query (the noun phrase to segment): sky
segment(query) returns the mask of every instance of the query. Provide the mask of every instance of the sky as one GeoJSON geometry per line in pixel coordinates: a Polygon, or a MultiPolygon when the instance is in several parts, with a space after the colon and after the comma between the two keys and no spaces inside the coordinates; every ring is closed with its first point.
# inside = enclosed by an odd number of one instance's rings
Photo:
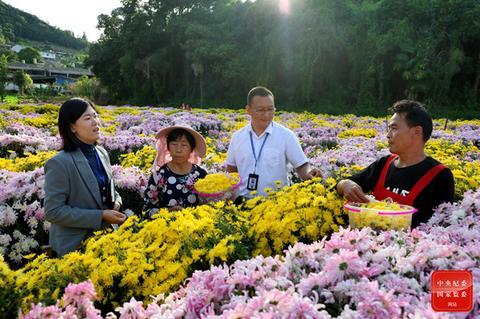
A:
{"type": "Polygon", "coordinates": [[[71,30],[77,37],[81,37],[85,31],[88,41],[96,41],[99,37],[101,33],[96,27],[97,23],[97,16],[100,14],[109,14],[113,9],[121,6],[120,0],[1,0],[4,2],[16,8],[31,14],[35,15],[42,20],[53,26],[57,27],[63,30],[71,30]]]}
{"type": "MultiPolygon", "coordinates": [[[[81,37],[85,31],[88,41],[92,42],[98,40],[101,33],[100,30],[96,29],[98,15],[103,14],[110,14],[112,10],[121,6],[121,0],[0,0],[16,8],[31,14],[35,15],[42,20],[53,26],[55,26],[63,30],[69,30],[73,32],[76,37],[81,37]]],[[[279,0],[279,8],[281,12],[286,14],[290,13],[290,0],[279,0]]]]}

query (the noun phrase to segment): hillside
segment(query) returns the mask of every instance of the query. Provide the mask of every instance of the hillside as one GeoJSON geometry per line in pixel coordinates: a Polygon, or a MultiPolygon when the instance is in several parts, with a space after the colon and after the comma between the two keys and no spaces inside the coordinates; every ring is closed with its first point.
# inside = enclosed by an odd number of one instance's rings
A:
{"type": "Polygon", "coordinates": [[[13,42],[17,42],[21,40],[33,41],[55,45],[77,50],[85,48],[88,43],[81,39],[75,38],[71,31],[65,31],[55,27],[51,26],[34,15],[30,14],[15,8],[5,3],[0,0],[0,31],[7,40],[13,42]]]}

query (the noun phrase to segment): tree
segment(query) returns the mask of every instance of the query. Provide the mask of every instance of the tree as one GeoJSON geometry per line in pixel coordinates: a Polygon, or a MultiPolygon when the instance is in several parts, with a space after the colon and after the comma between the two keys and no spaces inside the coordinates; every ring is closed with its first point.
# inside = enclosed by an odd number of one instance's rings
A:
{"type": "Polygon", "coordinates": [[[0,1],[0,27],[3,34],[9,41],[14,41],[19,38],[41,42],[46,42],[74,49],[84,49],[88,44],[88,42],[74,37],[72,31],[64,31],[49,25],[35,16],[17,9],[7,4],[3,1],[0,1]]]}
{"type": "Polygon", "coordinates": [[[8,62],[14,62],[18,60],[17,55],[14,51],[12,51],[7,47],[9,46],[5,46],[6,40],[2,32],[2,28],[0,26],[0,55],[4,55],[6,58],[8,62]]]}
{"type": "Polygon", "coordinates": [[[96,103],[102,104],[107,102],[107,95],[105,90],[98,79],[94,77],[89,79],[87,76],[83,76],[75,82],[69,85],[70,90],[72,91],[75,96],[85,97],[92,100],[96,103]]]}
{"type": "Polygon", "coordinates": [[[19,95],[23,95],[25,91],[30,89],[32,87],[33,83],[33,82],[30,76],[22,70],[19,70],[14,73],[13,81],[15,85],[17,85],[19,89],[19,95]]]}
{"type": "Polygon", "coordinates": [[[8,78],[7,79],[8,73],[8,66],[7,57],[4,55],[0,55],[0,95],[2,103],[6,94],[6,86],[8,78]]]}
{"type": "Polygon", "coordinates": [[[323,106],[334,112],[373,110],[384,113],[385,106],[399,99],[412,97],[428,104],[447,105],[474,105],[480,96],[480,28],[473,28],[480,20],[480,4],[478,0],[431,0],[427,1],[405,0],[307,0],[291,1],[291,14],[280,13],[278,0],[241,1],[237,0],[122,0],[122,6],[112,11],[111,15],[100,15],[98,25],[103,32],[98,42],[90,46],[88,63],[96,75],[108,88],[111,97],[116,100],[155,104],[188,101],[192,103],[213,106],[243,106],[245,93],[254,85],[267,85],[275,91],[277,100],[283,107],[307,109],[313,105],[316,111],[324,111],[323,106]]]}
{"type": "Polygon", "coordinates": [[[27,63],[32,63],[34,62],[34,58],[37,62],[40,62],[41,56],[39,50],[35,48],[29,47],[23,49],[18,53],[18,57],[20,61],[24,60],[26,64],[27,63]]]}

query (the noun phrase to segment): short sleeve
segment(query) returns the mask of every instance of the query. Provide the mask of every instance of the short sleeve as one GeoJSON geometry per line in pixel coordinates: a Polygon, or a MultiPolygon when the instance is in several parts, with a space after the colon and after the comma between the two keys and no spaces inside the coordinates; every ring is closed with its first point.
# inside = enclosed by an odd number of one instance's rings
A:
{"type": "Polygon", "coordinates": [[[436,207],[442,203],[450,203],[454,202],[455,189],[454,180],[453,174],[450,169],[446,168],[446,169],[442,170],[438,175],[432,182],[434,186],[433,188],[435,191],[435,195],[433,196],[434,200],[434,207],[436,207]]]}
{"type": "Polygon", "coordinates": [[[203,178],[208,174],[206,170],[199,166],[197,166],[197,170],[199,173],[199,177],[197,178],[203,178]]]}
{"type": "Polygon", "coordinates": [[[361,186],[363,191],[366,193],[373,191],[381,173],[381,170],[385,164],[388,157],[384,157],[372,163],[362,171],[347,178],[361,186]]]}
{"type": "Polygon", "coordinates": [[[294,168],[297,168],[308,162],[308,159],[303,151],[299,141],[296,135],[292,132],[290,132],[286,144],[286,157],[288,161],[292,164],[294,168]]]}
{"type": "MultiPolygon", "coordinates": [[[[165,207],[165,203],[163,203],[162,198],[162,190],[160,186],[156,183],[152,174],[149,179],[147,187],[144,193],[144,202],[143,211],[148,211],[152,209],[165,207]]],[[[158,172],[157,173],[159,178],[159,182],[163,180],[163,176],[158,172]]]]}
{"type": "Polygon", "coordinates": [[[226,164],[230,166],[237,166],[237,164],[235,160],[235,145],[236,135],[234,134],[230,142],[229,147],[227,153],[226,164]]]}

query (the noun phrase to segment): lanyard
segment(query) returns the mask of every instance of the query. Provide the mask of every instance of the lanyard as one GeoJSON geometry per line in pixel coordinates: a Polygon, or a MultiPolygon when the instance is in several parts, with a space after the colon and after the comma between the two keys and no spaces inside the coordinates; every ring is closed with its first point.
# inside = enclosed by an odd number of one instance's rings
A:
{"type": "Polygon", "coordinates": [[[255,161],[255,165],[254,172],[255,173],[257,166],[257,164],[261,156],[261,154],[263,150],[263,148],[269,135],[267,132],[259,151],[258,158],[256,155],[255,149],[252,136],[252,132],[251,131],[249,132],[250,136],[251,147],[255,161]]]}

